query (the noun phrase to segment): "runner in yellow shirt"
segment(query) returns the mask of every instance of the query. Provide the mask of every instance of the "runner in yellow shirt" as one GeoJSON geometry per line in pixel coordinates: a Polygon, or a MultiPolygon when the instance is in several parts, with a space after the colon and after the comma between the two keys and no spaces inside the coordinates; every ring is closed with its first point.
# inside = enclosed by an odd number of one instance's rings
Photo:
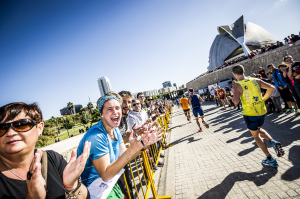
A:
{"type": "Polygon", "coordinates": [[[184,94],[183,97],[180,101],[181,106],[182,104],[182,109],[183,109],[185,116],[186,114],[187,120],[187,121],[191,122],[190,112],[189,101],[188,99],[184,94]]]}
{"type": "Polygon", "coordinates": [[[233,76],[239,81],[234,84],[232,89],[234,94],[233,102],[236,106],[240,101],[242,102],[243,112],[245,123],[248,129],[249,129],[257,144],[265,154],[268,157],[262,161],[262,164],[267,165],[273,167],[278,167],[277,161],[272,157],[268,149],[266,144],[262,138],[268,140],[274,149],[278,157],[285,155],[280,142],[274,140],[268,133],[268,132],[261,128],[264,123],[265,117],[267,112],[265,102],[271,95],[275,89],[273,86],[259,79],[255,78],[246,78],[244,75],[244,67],[241,65],[237,65],[232,68],[233,76]],[[267,90],[264,96],[261,95],[261,88],[267,89],[267,90]]]}

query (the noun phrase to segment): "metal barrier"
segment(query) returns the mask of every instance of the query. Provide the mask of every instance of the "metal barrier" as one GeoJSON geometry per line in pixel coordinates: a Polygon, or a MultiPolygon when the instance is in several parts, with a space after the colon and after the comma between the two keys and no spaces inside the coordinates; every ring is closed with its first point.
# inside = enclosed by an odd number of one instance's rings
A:
{"type": "MultiPolygon", "coordinates": [[[[162,148],[161,144],[159,148],[158,149],[156,143],[150,146],[149,146],[147,150],[141,152],[134,160],[134,164],[136,168],[139,182],[143,195],[144,199],[151,199],[149,198],[150,188],[154,199],[169,199],[171,198],[170,194],[169,196],[159,196],[158,197],[153,178],[155,174],[155,170],[153,169],[152,162],[152,160],[155,164],[157,166],[162,149],[162,148]],[[142,178],[139,171],[137,161],[138,159],[142,172],[142,178]],[[143,184],[147,187],[144,191],[143,184]]],[[[169,122],[169,118],[170,118],[169,112],[167,112],[163,118],[163,120],[160,116],[156,121],[158,122],[157,126],[158,128],[158,124],[162,127],[164,132],[163,137],[163,141],[166,147],[169,147],[174,145],[166,145],[166,137],[165,133],[170,131],[168,128],[167,123],[169,122]]],[[[137,184],[135,181],[131,163],[133,163],[133,161],[128,163],[129,164],[132,180],[134,184],[135,191],[138,199],[140,199],[139,192],[137,188],[137,184]]],[[[123,175],[126,186],[127,191],[128,193],[129,199],[132,199],[130,193],[128,186],[128,184],[124,172],[123,175]]]]}

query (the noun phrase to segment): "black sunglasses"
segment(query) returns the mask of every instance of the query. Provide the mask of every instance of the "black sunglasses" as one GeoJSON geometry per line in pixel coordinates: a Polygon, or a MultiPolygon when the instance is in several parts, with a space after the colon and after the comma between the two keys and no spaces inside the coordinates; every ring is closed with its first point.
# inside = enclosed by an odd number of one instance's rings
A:
{"type": "Polygon", "coordinates": [[[9,123],[1,123],[0,126],[0,137],[1,137],[7,133],[7,132],[10,127],[16,131],[17,132],[26,132],[32,129],[38,122],[34,120],[30,119],[23,119],[9,123]]]}
{"type": "Polygon", "coordinates": [[[154,99],[147,99],[147,101],[152,101],[154,99]]]}
{"type": "Polygon", "coordinates": [[[132,106],[140,105],[140,103],[136,103],[131,105],[134,105],[132,106]]]}

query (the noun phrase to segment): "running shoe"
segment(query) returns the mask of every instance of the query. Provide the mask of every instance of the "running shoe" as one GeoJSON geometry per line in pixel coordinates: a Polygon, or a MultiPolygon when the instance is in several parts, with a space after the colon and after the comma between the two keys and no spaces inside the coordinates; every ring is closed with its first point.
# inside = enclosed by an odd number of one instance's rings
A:
{"type": "Polygon", "coordinates": [[[189,121],[189,116],[187,116],[187,121],[189,121]]]}
{"type": "Polygon", "coordinates": [[[201,127],[199,130],[199,132],[202,132],[203,131],[201,127]]]}
{"type": "Polygon", "coordinates": [[[288,114],[292,112],[292,110],[290,109],[286,109],[286,110],[285,114],[288,114]]]}
{"type": "Polygon", "coordinates": [[[236,107],[238,106],[234,106],[234,109],[238,108],[236,107]]]}
{"type": "Polygon", "coordinates": [[[226,110],[226,107],[223,108],[226,110]]]}
{"type": "Polygon", "coordinates": [[[271,139],[271,144],[275,151],[278,157],[282,157],[284,154],[284,150],[282,148],[282,144],[279,142],[272,140],[271,139]]]}
{"type": "Polygon", "coordinates": [[[299,115],[300,113],[297,108],[296,110],[295,108],[295,115],[299,115]]]}
{"type": "Polygon", "coordinates": [[[204,121],[202,121],[202,122],[206,128],[209,128],[209,125],[204,121]]]}
{"type": "Polygon", "coordinates": [[[280,165],[278,165],[276,160],[272,158],[272,160],[268,160],[268,158],[267,158],[263,160],[262,163],[264,165],[276,168],[280,165]]]}

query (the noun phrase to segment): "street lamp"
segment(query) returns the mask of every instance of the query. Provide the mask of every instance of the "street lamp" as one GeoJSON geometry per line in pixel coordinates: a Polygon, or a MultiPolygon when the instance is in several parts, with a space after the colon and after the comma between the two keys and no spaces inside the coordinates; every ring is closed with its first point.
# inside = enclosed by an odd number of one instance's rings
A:
{"type": "Polygon", "coordinates": [[[65,126],[67,130],[68,135],[70,138],[69,133],[66,122],[66,117],[63,117],[64,123],[65,121],[65,126]]]}

